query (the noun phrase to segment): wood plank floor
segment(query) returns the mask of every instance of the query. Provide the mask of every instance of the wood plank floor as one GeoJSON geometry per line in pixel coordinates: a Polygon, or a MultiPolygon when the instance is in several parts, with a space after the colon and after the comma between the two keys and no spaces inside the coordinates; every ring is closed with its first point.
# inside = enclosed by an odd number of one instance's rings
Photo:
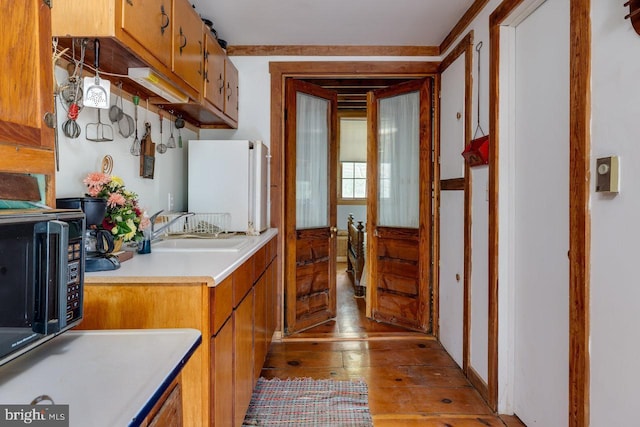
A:
{"type": "Polygon", "coordinates": [[[266,378],[288,378],[305,377],[343,380],[361,378],[367,382],[369,389],[369,405],[375,427],[427,426],[458,427],[519,427],[524,426],[516,417],[499,417],[494,414],[464,376],[462,372],[438,341],[431,337],[371,321],[364,316],[364,299],[354,298],[352,285],[344,271],[346,265],[338,263],[338,300],[339,312],[336,320],[272,344],[261,375],[266,378]]]}

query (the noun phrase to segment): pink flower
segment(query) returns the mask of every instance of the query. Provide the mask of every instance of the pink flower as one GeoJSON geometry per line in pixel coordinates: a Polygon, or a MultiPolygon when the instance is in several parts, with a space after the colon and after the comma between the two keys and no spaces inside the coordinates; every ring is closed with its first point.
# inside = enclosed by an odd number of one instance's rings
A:
{"type": "Polygon", "coordinates": [[[124,196],[120,194],[116,193],[111,193],[107,201],[107,206],[111,208],[113,208],[119,206],[123,206],[126,202],[126,200],[124,196]]]}
{"type": "Polygon", "coordinates": [[[141,230],[143,230],[149,227],[150,225],[150,219],[147,217],[142,217],[140,221],[139,228],[141,230]]]}

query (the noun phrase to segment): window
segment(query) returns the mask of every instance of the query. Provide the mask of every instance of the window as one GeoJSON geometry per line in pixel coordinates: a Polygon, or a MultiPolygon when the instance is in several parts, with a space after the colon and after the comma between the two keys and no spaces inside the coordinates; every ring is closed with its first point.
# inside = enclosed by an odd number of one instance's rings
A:
{"type": "Polygon", "coordinates": [[[342,199],[362,199],[366,198],[366,172],[367,166],[366,162],[341,162],[342,180],[342,199]]]}
{"type": "Polygon", "coordinates": [[[364,202],[366,198],[367,148],[367,123],[366,118],[361,115],[357,116],[347,116],[345,115],[340,117],[339,122],[339,174],[338,197],[341,202],[364,202]]]}

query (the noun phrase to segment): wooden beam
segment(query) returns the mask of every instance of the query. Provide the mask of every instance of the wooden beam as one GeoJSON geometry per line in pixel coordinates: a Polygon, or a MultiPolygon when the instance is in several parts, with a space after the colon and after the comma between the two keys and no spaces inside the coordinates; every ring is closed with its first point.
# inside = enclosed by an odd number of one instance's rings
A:
{"type": "Polygon", "coordinates": [[[455,41],[467,28],[473,20],[485,6],[488,2],[488,0],[475,0],[473,4],[469,8],[456,24],[442,42],[439,47],[439,51],[441,55],[444,54],[455,41]]]}
{"type": "Polygon", "coordinates": [[[591,109],[591,39],[590,0],[571,0],[570,5],[570,139],[570,175],[569,187],[570,191],[569,276],[570,331],[569,356],[569,427],[584,427],[589,425],[590,417],[590,360],[589,349],[590,327],[590,258],[591,224],[589,204],[590,196],[590,160],[591,144],[590,131],[591,109]]]}
{"type": "Polygon", "coordinates": [[[345,45],[341,46],[335,45],[236,45],[238,46],[228,46],[227,51],[228,56],[428,56],[437,56],[441,53],[438,46],[387,46],[345,45]]]}
{"type": "Polygon", "coordinates": [[[440,183],[440,187],[441,191],[448,191],[465,190],[465,178],[463,177],[461,178],[456,178],[441,180],[440,183]]]}

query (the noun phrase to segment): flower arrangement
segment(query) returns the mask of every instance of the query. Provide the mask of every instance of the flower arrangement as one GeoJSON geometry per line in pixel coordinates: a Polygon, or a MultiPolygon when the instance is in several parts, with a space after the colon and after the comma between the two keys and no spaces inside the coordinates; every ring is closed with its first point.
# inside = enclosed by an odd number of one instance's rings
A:
{"type": "Polygon", "coordinates": [[[87,175],[83,182],[88,187],[87,192],[87,196],[103,198],[107,201],[107,211],[101,226],[103,229],[108,230],[113,234],[116,239],[121,238],[123,242],[143,240],[143,230],[150,226],[149,218],[143,215],[143,212],[138,205],[137,194],[126,189],[123,180],[119,177],[103,173],[95,172],[87,175]]]}

